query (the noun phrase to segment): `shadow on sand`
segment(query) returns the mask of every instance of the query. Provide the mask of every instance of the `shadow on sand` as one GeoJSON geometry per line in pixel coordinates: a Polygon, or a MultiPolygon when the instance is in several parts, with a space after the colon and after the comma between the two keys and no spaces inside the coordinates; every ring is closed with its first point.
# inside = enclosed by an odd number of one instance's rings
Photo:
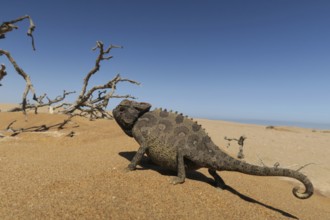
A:
{"type": "MultiPolygon", "coordinates": [[[[292,218],[295,219],[299,219],[299,218],[289,213],[282,210],[263,203],[256,200],[239,192],[235,189],[227,185],[226,186],[223,190],[226,190],[239,197],[242,199],[247,202],[254,203],[279,213],[286,217],[292,218]]],[[[162,175],[168,176],[172,176],[176,175],[176,172],[165,169],[153,163],[145,156],[142,159],[140,164],[141,168],[137,168],[137,170],[145,170],[150,169],[155,171],[161,174],[162,175]]],[[[214,180],[197,171],[188,171],[186,177],[189,179],[208,183],[209,184],[214,185],[214,180]]],[[[136,151],[131,151],[129,152],[120,152],[119,155],[125,158],[130,162],[136,153],[136,151]]]]}

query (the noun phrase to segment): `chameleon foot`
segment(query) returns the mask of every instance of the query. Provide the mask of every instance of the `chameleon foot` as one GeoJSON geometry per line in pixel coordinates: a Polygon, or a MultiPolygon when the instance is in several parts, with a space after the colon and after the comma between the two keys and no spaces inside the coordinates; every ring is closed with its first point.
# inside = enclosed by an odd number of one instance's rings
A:
{"type": "Polygon", "coordinates": [[[173,185],[180,184],[184,183],[184,178],[182,178],[175,176],[177,177],[173,177],[171,180],[171,182],[173,185]]]}

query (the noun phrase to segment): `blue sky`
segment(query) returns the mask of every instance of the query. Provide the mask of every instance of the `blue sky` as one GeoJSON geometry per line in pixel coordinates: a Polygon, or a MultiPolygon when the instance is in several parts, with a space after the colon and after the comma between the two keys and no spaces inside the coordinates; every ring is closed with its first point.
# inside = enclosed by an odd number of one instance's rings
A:
{"type": "MultiPolygon", "coordinates": [[[[101,71],[92,79],[91,84],[101,84],[110,79],[118,72],[124,77],[142,82],[141,87],[122,83],[117,89],[118,94],[130,94],[140,98],[137,100],[151,102],[154,107],[164,107],[180,111],[191,116],[216,119],[253,119],[309,122],[330,124],[330,1],[324,0],[241,0],[197,1],[193,0],[141,1],[63,1],[36,1],[1,0],[0,22],[11,20],[26,14],[32,17],[37,27],[34,33],[37,51],[32,51],[30,40],[25,34],[28,27],[28,21],[17,23],[21,29],[7,34],[7,38],[0,40],[0,48],[10,51],[17,62],[30,76],[36,88],[38,94],[46,93],[51,97],[61,94],[64,89],[80,91],[84,76],[93,67],[97,53],[91,50],[97,40],[103,41],[105,45],[112,44],[123,45],[124,49],[112,50],[113,59],[102,63],[101,71]]],[[[0,63],[6,63],[8,73],[0,88],[0,103],[20,103],[25,81],[10,67],[5,57],[0,57],[0,63]]],[[[109,107],[112,108],[119,102],[115,99],[109,107]]],[[[69,100],[75,99],[74,94],[69,100]]]]}

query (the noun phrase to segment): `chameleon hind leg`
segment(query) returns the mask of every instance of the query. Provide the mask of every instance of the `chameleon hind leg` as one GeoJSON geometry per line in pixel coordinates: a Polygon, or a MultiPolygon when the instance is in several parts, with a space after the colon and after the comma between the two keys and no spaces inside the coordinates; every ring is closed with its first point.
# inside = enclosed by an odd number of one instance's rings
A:
{"type": "Polygon", "coordinates": [[[217,174],[215,169],[213,169],[209,168],[208,171],[210,175],[214,178],[215,182],[215,186],[218,188],[225,189],[226,187],[226,185],[222,178],[217,174]]]}

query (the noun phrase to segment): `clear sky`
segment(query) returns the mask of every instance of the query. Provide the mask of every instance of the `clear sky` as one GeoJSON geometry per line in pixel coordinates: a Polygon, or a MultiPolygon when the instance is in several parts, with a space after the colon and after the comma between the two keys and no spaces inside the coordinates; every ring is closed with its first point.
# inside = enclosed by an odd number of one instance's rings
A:
{"type": "MultiPolygon", "coordinates": [[[[61,94],[64,89],[80,91],[83,78],[89,70],[93,67],[97,53],[91,50],[97,40],[103,41],[105,45],[112,44],[123,45],[124,49],[112,50],[113,59],[102,63],[101,71],[92,79],[91,84],[101,84],[110,79],[118,72],[124,77],[142,82],[141,86],[122,84],[117,89],[118,94],[128,93],[137,97],[139,101],[146,101],[152,103],[154,107],[164,107],[182,112],[191,116],[216,119],[251,119],[330,123],[330,1],[326,0],[199,0],[165,0],[88,1],[60,0],[52,1],[0,0],[0,22],[11,20],[26,14],[32,17],[37,27],[34,33],[37,51],[32,51],[30,40],[25,34],[28,28],[28,21],[18,23],[20,29],[7,34],[7,38],[0,40],[0,48],[10,51],[17,62],[30,76],[36,88],[38,94],[46,93],[51,97],[61,94]]],[[[0,102],[11,103],[20,103],[25,81],[10,67],[5,57],[0,57],[0,62],[7,65],[8,74],[2,82],[0,89],[0,102]]],[[[110,108],[119,102],[114,100],[110,108]]]]}

